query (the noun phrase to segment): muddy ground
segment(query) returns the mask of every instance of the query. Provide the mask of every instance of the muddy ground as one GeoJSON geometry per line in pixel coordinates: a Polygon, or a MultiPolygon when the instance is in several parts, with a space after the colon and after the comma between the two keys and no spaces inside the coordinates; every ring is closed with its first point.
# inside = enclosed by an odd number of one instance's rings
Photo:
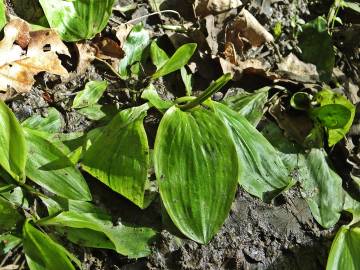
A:
{"type": "MultiPolygon", "coordinates": [[[[132,204],[87,175],[95,202],[111,213],[115,221],[120,220],[124,223],[150,226],[160,231],[159,236],[153,244],[153,254],[147,258],[136,260],[130,260],[114,252],[69,246],[84,262],[84,269],[122,269],[127,270],[148,269],[293,269],[319,270],[325,268],[327,257],[333,237],[337,229],[324,230],[315,222],[305,201],[296,187],[280,196],[271,204],[267,204],[243,191],[239,188],[229,216],[221,230],[211,242],[205,246],[183,238],[166,218],[162,219],[160,201],[158,197],[147,210],[141,211],[132,204]]],[[[21,121],[36,113],[46,114],[48,106],[54,107],[60,111],[64,118],[63,132],[68,132],[89,130],[99,124],[90,121],[71,109],[71,101],[75,92],[83,88],[87,81],[105,78],[111,82],[103,103],[114,103],[121,107],[133,106],[129,94],[124,90],[125,86],[117,80],[105,66],[94,62],[92,66],[85,74],[78,76],[73,73],[73,79],[63,84],[56,76],[40,74],[32,92],[11,101],[10,106],[21,121]],[[51,100],[46,99],[50,94],[51,100]]],[[[271,30],[279,19],[283,24],[283,34],[277,43],[281,55],[297,49],[292,39],[291,20],[296,17],[301,18],[306,21],[319,15],[319,4],[314,1],[310,4],[306,1],[242,1],[248,8],[267,29],[271,30]]],[[[124,21],[142,16],[151,12],[147,2],[124,0],[119,0],[120,5],[130,4],[135,1],[139,4],[136,10],[124,17],[118,14],[114,15],[107,30],[111,30],[111,25],[116,25],[116,21],[124,21]]],[[[160,118],[154,111],[147,117],[146,124],[150,138],[153,138],[160,118]]],[[[155,16],[144,20],[146,27],[159,35],[162,35],[157,25],[161,20],[155,16]]],[[[256,82],[241,86],[246,90],[253,90],[266,83],[261,77],[256,82]]],[[[268,53],[263,56],[270,62],[276,62],[274,54],[268,53]]],[[[175,92],[166,88],[172,83],[165,83],[159,86],[165,91],[175,92]]],[[[351,76],[347,67],[343,64],[343,71],[351,76]]],[[[329,6],[320,5],[324,10],[329,6]]],[[[177,20],[172,17],[164,20],[177,20]]],[[[224,93],[219,93],[220,99],[224,93]]]]}

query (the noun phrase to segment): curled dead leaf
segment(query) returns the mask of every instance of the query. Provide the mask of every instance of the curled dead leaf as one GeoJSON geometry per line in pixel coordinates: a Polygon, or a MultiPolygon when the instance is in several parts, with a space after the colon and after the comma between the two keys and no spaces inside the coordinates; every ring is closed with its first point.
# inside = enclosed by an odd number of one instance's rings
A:
{"type": "Polygon", "coordinates": [[[215,14],[224,12],[228,10],[240,7],[243,3],[239,0],[195,0],[195,11],[197,15],[198,16],[203,17],[210,14],[215,14]]]}
{"type": "MultiPolygon", "coordinates": [[[[258,47],[262,45],[267,42],[273,42],[274,38],[257,20],[250,12],[245,9],[242,9],[238,16],[231,22],[227,28],[226,35],[226,42],[232,42],[236,47],[238,43],[242,43],[238,40],[241,39],[247,42],[253,47],[258,47]]],[[[242,48],[235,47],[241,52],[242,48]]]]}
{"type": "Polygon", "coordinates": [[[78,59],[77,67],[76,72],[79,74],[84,74],[89,67],[91,62],[95,59],[96,55],[96,49],[88,44],[84,43],[76,43],[76,44],[78,59]]]}
{"type": "Polygon", "coordinates": [[[62,54],[70,55],[68,49],[62,42],[57,34],[51,30],[42,30],[29,33],[29,25],[24,21],[18,18],[13,18],[7,25],[4,30],[4,37],[0,42],[0,54],[2,57],[0,60],[0,92],[1,90],[0,99],[6,100],[19,93],[24,93],[30,91],[35,81],[34,76],[41,72],[47,72],[66,77],[68,76],[68,72],[62,65],[57,53],[62,54]],[[45,45],[50,45],[49,51],[44,51],[45,45]]]}

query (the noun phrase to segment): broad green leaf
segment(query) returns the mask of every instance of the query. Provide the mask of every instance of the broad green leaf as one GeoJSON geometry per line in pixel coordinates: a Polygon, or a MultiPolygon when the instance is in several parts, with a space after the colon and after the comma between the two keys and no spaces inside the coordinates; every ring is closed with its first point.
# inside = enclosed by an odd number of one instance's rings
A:
{"type": "Polygon", "coordinates": [[[172,220],[182,233],[191,239],[203,244],[208,243],[221,227],[228,215],[235,193],[237,185],[238,167],[236,150],[231,138],[227,131],[226,127],[221,120],[213,111],[205,109],[199,106],[186,112],[173,105],[166,113],[161,121],[156,137],[154,149],[154,166],[162,200],[167,211],[172,220]]]}
{"type": "Polygon", "coordinates": [[[124,50],[125,54],[124,58],[120,60],[119,67],[119,73],[122,79],[126,79],[130,76],[129,72],[128,67],[130,67],[137,62],[140,62],[144,54],[145,49],[150,43],[150,37],[148,31],[144,29],[142,24],[138,24],[133,27],[124,44],[122,48],[124,50]]]}
{"type": "Polygon", "coordinates": [[[23,242],[24,250],[27,262],[30,270],[75,270],[75,268],[71,262],[69,258],[70,254],[64,247],[57,243],[53,240],[46,234],[33,227],[28,220],[25,224],[23,228],[23,242]]]}
{"type": "Polygon", "coordinates": [[[84,90],[78,92],[74,99],[72,107],[78,109],[90,106],[96,104],[103,94],[104,93],[108,86],[108,82],[106,81],[91,81],[87,83],[86,84],[84,90]]]}
{"type": "Polygon", "coordinates": [[[7,200],[12,204],[17,207],[28,208],[29,206],[28,202],[25,196],[24,195],[22,188],[20,186],[16,186],[12,185],[2,186],[0,184],[0,196],[7,200]]]}
{"type": "Polygon", "coordinates": [[[322,126],[326,127],[330,129],[340,129],[344,127],[350,121],[351,117],[351,111],[344,106],[343,105],[335,104],[328,104],[314,109],[311,111],[311,115],[319,121],[322,125],[322,126]]]}
{"type": "Polygon", "coordinates": [[[22,239],[16,236],[9,233],[4,234],[0,235],[0,256],[2,256],[8,253],[8,252],[16,247],[21,244],[22,240],[22,239]]]}
{"type": "Polygon", "coordinates": [[[353,224],[359,222],[360,220],[360,202],[351,197],[348,193],[344,191],[345,192],[345,196],[343,210],[352,214],[352,217],[353,219],[351,223],[353,224]]]}
{"type": "MultiPolygon", "coordinates": [[[[348,109],[351,113],[351,115],[348,119],[347,123],[343,127],[339,128],[328,129],[328,142],[329,146],[333,146],[343,138],[347,133],[350,129],[352,124],[355,117],[356,109],[354,105],[343,96],[328,89],[324,89],[315,96],[316,100],[320,105],[321,107],[327,105],[334,104],[341,105],[348,109]]],[[[346,112],[346,115],[334,115],[336,122],[342,121],[347,118],[348,112],[346,112]]]]}
{"type": "Polygon", "coordinates": [[[177,49],[175,53],[152,75],[152,79],[157,79],[180,69],[186,65],[191,58],[194,53],[196,49],[197,45],[196,43],[189,43],[183,45],[177,49]]]}
{"type": "Polygon", "coordinates": [[[0,233],[3,233],[15,228],[14,227],[23,220],[22,216],[17,212],[15,205],[11,203],[0,195],[0,233]]]}
{"type": "Polygon", "coordinates": [[[328,31],[327,26],[327,22],[324,17],[319,17],[314,20],[309,22],[302,26],[302,31],[299,35],[299,46],[302,52],[301,57],[303,61],[316,65],[321,81],[328,82],[331,78],[333,68],[335,64],[335,56],[332,39],[328,31]]]}
{"type": "Polygon", "coordinates": [[[42,117],[41,115],[37,114],[33,116],[30,117],[23,122],[22,121],[22,126],[31,129],[39,131],[42,131],[50,133],[55,133],[60,132],[62,128],[64,125],[64,121],[62,116],[60,112],[54,108],[49,108],[48,113],[46,117],[42,117]]]}
{"type": "Polygon", "coordinates": [[[326,268],[328,270],[356,270],[360,269],[360,251],[359,247],[360,245],[360,228],[358,227],[353,228],[346,226],[342,226],[339,230],[332,244],[326,268]]]}
{"type": "Polygon", "coordinates": [[[27,156],[27,149],[23,131],[21,126],[13,113],[7,106],[3,101],[0,101],[0,121],[1,125],[0,134],[0,164],[6,172],[10,174],[16,181],[21,182],[25,182],[25,167],[27,156]]]}
{"type": "Polygon", "coordinates": [[[25,135],[29,148],[29,155],[32,157],[28,159],[26,166],[26,175],[35,183],[59,196],[70,199],[87,201],[91,200],[91,195],[89,189],[85,180],[80,172],[73,164],[66,155],[53,144],[42,136],[42,134],[33,130],[26,129],[25,135]]]}
{"type": "Polygon", "coordinates": [[[4,0],[0,0],[0,32],[6,24],[7,23],[6,14],[6,7],[4,3],[4,0]]]}
{"type": "Polygon", "coordinates": [[[113,118],[118,111],[116,107],[112,105],[105,105],[95,104],[81,109],[77,110],[79,111],[77,112],[83,115],[89,119],[95,121],[100,121],[100,120],[104,122],[109,121],[113,118]]]}
{"type": "Polygon", "coordinates": [[[342,180],[336,172],[332,170],[328,163],[325,151],[320,149],[312,149],[306,156],[306,163],[308,170],[308,175],[304,177],[305,181],[301,183],[302,194],[308,203],[312,213],[317,222],[325,228],[329,228],[337,223],[340,217],[340,213],[342,209],[344,199],[342,191],[342,180]]]}
{"type": "Polygon", "coordinates": [[[17,16],[29,23],[31,28],[31,31],[37,31],[32,27],[35,25],[44,26],[42,27],[50,28],[41,6],[38,0],[11,0],[11,7],[17,16]]]}
{"type": "Polygon", "coordinates": [[[50,26],[58,32],[63,40],[71,42],[87,39],[92,39],[95,35],[103,30],[107,24],[111,14],[114,0],[104,0],[100,1],[96,0],[74,0],[70,1],[58,0],[39,0],[50,26]]]}
{"type": "Polygon", "coordinates": [[[148,204],[145,195],[145,188],[148,177],[147,175],[149,166],[149,148],[146,133],[143,124],[143,120],[149,107],[147,103],[139,107],[135,107],[121,111],[114,118],[101,132],[101,134],[84,154],[84,158],[82,164],[82,168],[89,173],[114,190],[133,202],[141,208],[145,208],[148,204]]]}
{"type": "Polygon", "coordinates": [[[258,90],[253,93],[242,92],[234,96],[229,97],[224,99],[224,103],[229,107],[240,114],[244,117],[251,123],[255,126],[259,123],[264,113],[264,106],[268,99],[268,93],[271,87],[265,87],[258,90]]]}
{"type": "Polygon", "coordinates": [[[162,111],[166,110],[172,106],[173,104],[172,102],[167,100],[163,100],[158,94],[153,84],[151,84],[146,88],[144,89],[142,93],[141,98],[149,101],[151,104],[152,105],[159,110],[162,111]]]}
{"type": "Polygon", "coordinates": [[[112,249],[123,255],[133,258],[143,257],[150,254],[150,249],[149,245],[156,233],[151,228],[138,228],[121,225],[114,226],[112,222],[95,213],[80,213],[72,211],[66,211],[52,218],[40,221],[40,225],[49,225],[66,227],[80,229],[86,229],[81,231],[79,230],[73,231],[70,239],[77,240],[79,244],[92,247],[99,247],[112,249]],[[77,236],[73,233],[80,232],[77,236]],[[81,241],[84,238],[85,242],[81,241]]]}
{"type": "Polygon", "coordinates": [[[266,126],[262,132],[280,153],[284,163],[292,176],[295,180],[299,181],[301,192],[307,202],[314,217],[321,226],[328,228],[336,224],[339,219],[344,201],[342,186],[342,181],[339,175],[329,166],[327,156],[324,150],[320,149],[311,149],[309,153],[305,153],[299,146],[289,141],[275,124],[266,126]]]}
{"type": "Polygon", "coordinates": [[[249,193],[260,198],[265,201],[269,201],[293,184],[292,180],[287,169],[283,163],[281,157],[274,147],[267,141],[265,137],[242,116],[221,103],[214,103],[215,110],[226,125],[236,146],[240,171],[238,179],[239,184],[249,193]]]}
{"type": "Polygon", "coordinates": [[[341,2],[343,2],[343,6],[352,10],[358,13],[360,13],[360,3],[353,2],[343,1],[341,2]]]}
{"type": "Polygon", "coordinates": [[[169,59],[169,58],[166,52],[157,45],[156,40],[155,40],[151,43],[150,50],[150,56],[153,63],[156,67],[158,69],[160,69],[169,59]]]}

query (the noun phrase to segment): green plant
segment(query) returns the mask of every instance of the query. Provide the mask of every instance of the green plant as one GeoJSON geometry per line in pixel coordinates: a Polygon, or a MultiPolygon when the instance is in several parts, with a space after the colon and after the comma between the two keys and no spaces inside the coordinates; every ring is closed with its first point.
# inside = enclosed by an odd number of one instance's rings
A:
{"type": "Polygon", "coordinates": [[[359,13],[360,13],[360,4],[356,2],[347,1],[343,0],[335,0],[332,5],[329,11],[327,17],[327,21],[330,32],[334,27],[336,22],[339,22],[341,25],[342,23],[341,18],[338,17],[338,14],[341,9],[347,8],[359,13]]]}

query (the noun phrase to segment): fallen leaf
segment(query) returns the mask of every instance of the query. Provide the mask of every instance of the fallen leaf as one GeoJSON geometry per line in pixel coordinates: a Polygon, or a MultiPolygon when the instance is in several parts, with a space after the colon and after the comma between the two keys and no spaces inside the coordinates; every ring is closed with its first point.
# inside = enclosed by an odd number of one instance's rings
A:
{"type": "Polygon", "coordinates": [[[0,53],[3,57],[0,61],[0,90],[4,92],[0,94],[0,99],[4,100],[10,98],[18,93],[22,93],[30,91],[35,81],[34,76],[41,72],[47,72],[65,77],[68,76],[68,72],[61,64],[61,62],[56,53],[70,55],[66,46],[61,41],[58,35],[53,30],[42,30],[29,33],[29,25],[23,20],[17,18],[11,20],[4,30],[4,37],[0,42],[0,53]],[[49,51],[44,52],[45,45],[50,45],[49,51]],[[22,50],[27,47],[27,51],[22,50]]]}
{"type": "MultiPolygon", "coordinates": [[[[232,42],[236,46],[239,42],[239,38],[244,40],[250,43],[252,47],[258,47],[262,45],[267,42],[273,42],[274,38],[257,20],[250,12],[243,8],[239,14],[229,25],[226,32],[226,42],[232,42]]],[[[235,49],[241,49],[240,47],[235,49]]]]}
{"type": "Polygon", "coordinates": [[[309,63],[305,63],[300,60],[292,53],[285,57],[282,61],[282,62],[278,64],[278,69],[277,74],[281,75],[282,77],[296,81],[303,82],[317,82],[319,79],[319,75],[318,73],[315,65],[309,63]]]}
{"type": "Polygon", "coordinates": [[[195,0],[195,11],[197,16],[204,17],[210,14],[215,14],[224,12],[228,10],[240,7],[243,3],[239,0],[195,0]]]}
{"type": "Polygon", "coordinates": [[[96,51],[96,49],[88,44],[86,43],[76,43],[77,53],[78,56],[77,69],[76,71],[78,75],[83,74],[84,74],[89,67],[91,62],[95,59],[96,51]]]}
{"type": "Polygon", "coordinates": [[[110,38],[106,37],[104,37],[96,40],[93,45],[97,48],[96,56],[102,59],[108,59],[115,58],[119,59],[123,57],[124,57],[124,52],[119,44],[115,41],[110,38]]]}

